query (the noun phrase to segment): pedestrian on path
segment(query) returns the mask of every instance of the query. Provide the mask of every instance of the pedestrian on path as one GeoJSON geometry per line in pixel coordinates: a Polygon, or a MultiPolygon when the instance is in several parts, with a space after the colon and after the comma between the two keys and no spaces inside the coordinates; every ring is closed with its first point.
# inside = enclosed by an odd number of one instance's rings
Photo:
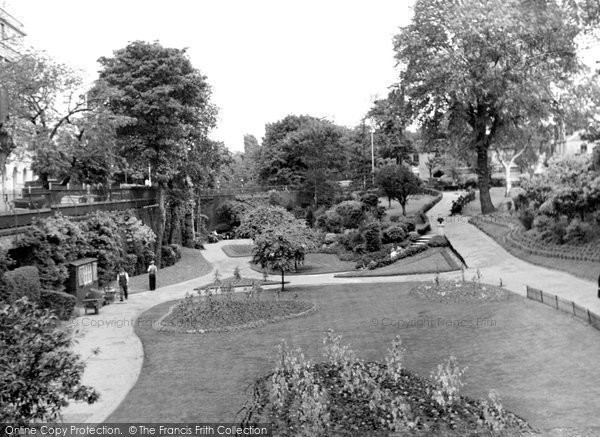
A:
{"type": "Polygon", "coordinates": [[[127,301],[128,297],[128,287],[129,277],[127,273],[122,266],[119,273],[117,276],[117,281],[120,288],[120,299],[121,303],[123,300],[123,296],[127,301]]]}
{"type": "Polygon", "coordinates": [[[149,279],[149,289],[151,290],[155,290],[156,286],[156,276],[157,268],[154,262],[152,260],[148,269],[149,279]]]}
{"type": "Polygon", "coordinates": [[[598,281],[598,297],[600,300],[600,276],[599,274],[598,281]]]}

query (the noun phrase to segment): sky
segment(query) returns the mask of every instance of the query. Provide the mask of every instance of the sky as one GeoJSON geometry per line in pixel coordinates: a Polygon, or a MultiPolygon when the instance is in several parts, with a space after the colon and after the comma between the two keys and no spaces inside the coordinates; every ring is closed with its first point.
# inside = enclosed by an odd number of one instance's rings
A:
{"type": "Polygon", "coordinates": [[[261,142],[265,124],[275,122],[290,114],[308,114],[347,126],[358,125],[376,97],[385,97],[388,88],[397,78],[392,41],[393,36],[410,21],[412,0],[373,0],[369,1],[313,0],[292,1],[280,0],[172,0],[168,1],[144,0],[7,0],[1,2],[7,11],[24,24],[27,35],[26,44],[45,51],[53,57],[82,71],[85,78],[91,82],[97,76],[99,56],[108,56],[134,40],[158,41],[165,46],[187,49],[193,65],[206,75],[213,92],[212,100],[219,108],[218,126],[211,135],[214,139],[223,141],[232,151],[243,151],[243,134],[253,134],[261,142]]]}

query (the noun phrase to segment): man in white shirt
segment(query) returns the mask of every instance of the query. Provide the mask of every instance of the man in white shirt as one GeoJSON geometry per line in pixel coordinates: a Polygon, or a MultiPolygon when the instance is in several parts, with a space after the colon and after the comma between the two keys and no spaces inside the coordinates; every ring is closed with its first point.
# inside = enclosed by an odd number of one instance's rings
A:
{"type": "Polygon", "coordinates": [[[127,301],[128,297],[128,286],[129,278],[127,273],[122,266],[119,273],[117,276],[117,281],[120,288],[120,300],[122,302],[124,296],[127,301]]]}

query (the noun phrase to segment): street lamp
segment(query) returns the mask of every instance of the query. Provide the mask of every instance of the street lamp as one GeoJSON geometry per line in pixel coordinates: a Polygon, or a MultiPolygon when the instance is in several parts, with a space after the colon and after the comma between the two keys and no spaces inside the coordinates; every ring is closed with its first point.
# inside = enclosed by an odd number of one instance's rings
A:
{"type": "Polygon", "coordinates": [[[369,119],[368,123],[370,131],[371,143],[371,167],[372,181],[372,185],[376,184],[375,183],[375,174],[374,153],[374,134],[375,128],[373,119],[369,119]]]}

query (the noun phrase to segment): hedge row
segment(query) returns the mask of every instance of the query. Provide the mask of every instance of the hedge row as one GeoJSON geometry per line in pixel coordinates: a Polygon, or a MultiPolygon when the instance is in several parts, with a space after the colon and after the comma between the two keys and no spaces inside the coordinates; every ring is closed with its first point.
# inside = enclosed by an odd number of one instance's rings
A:
{"type": "Polygon", "coordinates": [[[40,306],[54,311],[58,318],[62,320],[68,320],[72,315],[76,302],[76,297],[70,294],[58,291],[41,291],[40,300],[40,306]]]}
{"type": "Polygon", "coordinates": [[[505,238],[508,243],[516,247],[532,254],[543,256],[556,258],[596,262],[600,262],[600,246],[597,242],[582,246],[562,245],[542,244],[537,240],[523,231],[518,229],[513,229],[506,234],[505,238]]]}

